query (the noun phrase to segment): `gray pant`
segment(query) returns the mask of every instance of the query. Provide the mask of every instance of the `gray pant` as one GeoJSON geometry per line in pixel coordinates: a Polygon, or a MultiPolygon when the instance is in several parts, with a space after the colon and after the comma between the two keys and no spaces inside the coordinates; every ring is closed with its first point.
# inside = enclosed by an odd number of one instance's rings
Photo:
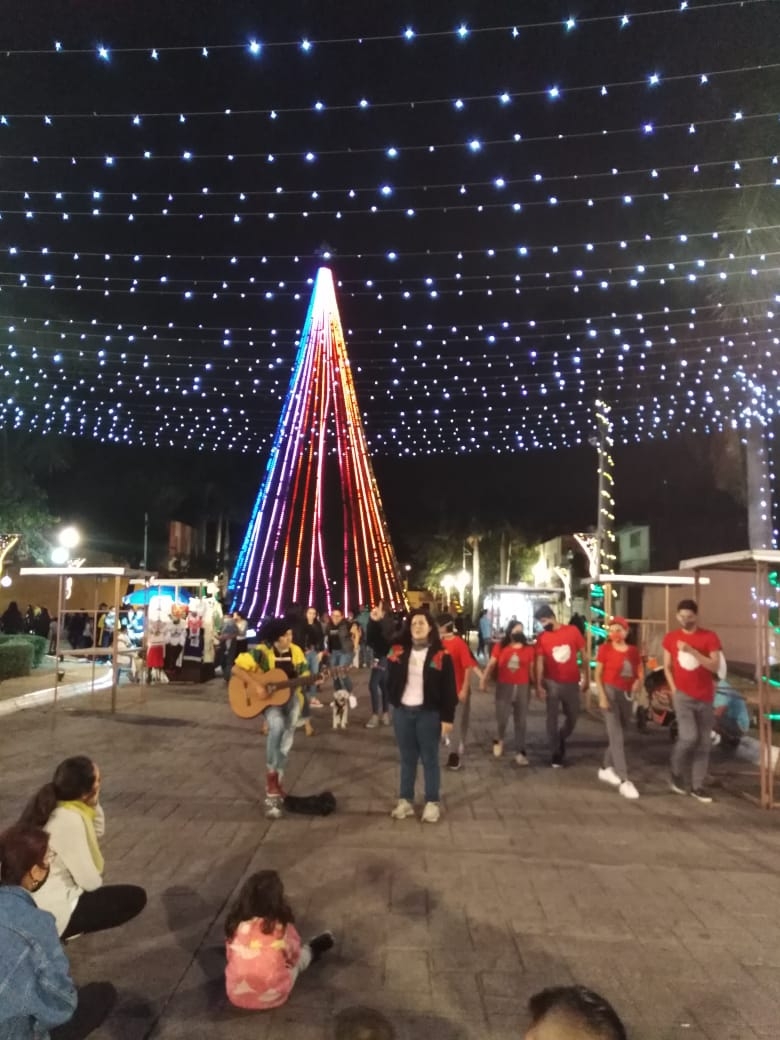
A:
{"type": "Polygon", "coordinates": [[[628,774],[624,746],[624,738],[626,729],[631,723],[633,711],[633,703],[631,697],[622,690],[610,685],[605,685],[605,691],[610,708],[604,715],[609,744],[604,756],[604,767],[613,769],[621,780],[628,780],[628,774]]]}
{"type": "Polygon", "coordinates": [[[562,745],[573,732],[580,712],[580,688],[578,683],[560,683],[547,679],[545,683],[547,693],[546,700],[547,714],[546,723],[548,742],[552,753],[556,754],[562,751],[562,745]],[[562,709],[564,716],[563,726],[559,728],[559,713],[562,709]]]}
{"type": "Polygon", "coordinates": [[[714,719],[714,704],[697,700],[680,691],[675,691],[673,696],[678,730],[678,738],[673,749],[671,759],[671,767],[673,775],[685,781],[690,767],[692,789],[696,790],[702,786],[707,773],[711,748],[711,735],[714,719]]]}
{"type": "Polygon", "coordinates": [[[525,753],[526,747],[526,737],[527,719],[530,696],[530,684],[517,684],[497,683],[495,689],[495,700],[498,737],[503,743],[510,714],[513,716],[515,744],[517,753],[525,753]]]}
{"type": "Polygon", "coordinates": [[[465,701],[459,701],[457,705],[452,734],[451,737],[451,748],[460,755],[464,752],[469,729],[471,706],[471,695],[470,692],[465,701]]]}

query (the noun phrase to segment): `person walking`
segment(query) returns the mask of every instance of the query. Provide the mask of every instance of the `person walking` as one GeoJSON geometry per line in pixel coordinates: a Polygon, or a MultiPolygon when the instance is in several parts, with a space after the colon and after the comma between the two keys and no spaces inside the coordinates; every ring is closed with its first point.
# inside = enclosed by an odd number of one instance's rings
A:
{"type": "Polygon", "coordinates": [[[673,696],[678,732],[678,737],[671,755],[671,789],[681,795],[689,794],[701,803],[710,803],[713,799],[705,790],[703,785],[708,770],[714,714],[715,679],[720,669],[722,648],[718,636],[713,632],[698,626],[698,604],[690,598],[678,602],[677,613],[679,628],[666,634],[663,641],[665,675],[673,696]]]}
{"type": "Polygon", "coordinates": [[[386,726],[390,724],[387,682],[388,668],[387,655],[391,645],[399,633],[397,622],[389,610],[388,604],[384,601],[371,609],[366,630],[366,640],[372,651],[371,669],[369,680],[369,690],[371,702],[371,714],[365,728],[374,729],[381,723],[386,726]]]}
{"type": "Polygon", "coordinates": [[[483,693],[492,674],[496,675],[495,700],[497,737],[493,742],[493,755],[500,758],[503,754],[505,736],[510,714],[513,718],[515,745],[515,763],[523,768],[529,764],[526,747],[527,718],[530,699],[530,686],[536,651],[529,645],[521,622],[513,620],[508,624],[501,642],[494,646],[486,669],[480,681],[480,689],[483,693]]]}
{"type": "Polygon", "coordinates": [[[447,768],[457,772],[461,767],[469,730],[471,703],[471,678],[474,673],[480,673],[473,655],[464,639],[454,632],[455,620],[450,612],[437,616],[437,625],[444,649],[451,657],[455,675],[455,684],[458,700],[451,740],[453,749],[448,756],[447,768]]]}
{"type": "Polygon", "coordinates": [[[590,688],[589,664],[585,650],[586,644],[581,632],[573,625],[563,625],[558,622],[550,605],[542,605],[535,613],[535,618],[543,628],[536,642],[536,694],[539,699],[546,700],[547,733],[551,754],[551,764],[554,769],[564,766],[567,742],[575,728],[580,710],[580,691],[585,692],[590,688]],[[559,714],[563,710],[564,725],[559,728],[559,714]]]}
{"type": "MultiPolygon", "coordinates": [[[[303,647],[311,676],[316,677],[319,673],[320,665],[324,651],[324,630],[319,618],[317,608],[309,606],[306,611],[303,638],[303,647]]],[[[306,703],[304,709],[305,717],[310,717],[310,708],[322,708],[322,703],[316,695],[316,686],[311,686],[305,691],[306,703]]]]}
{"type": "Polygon", "coordinates": [[[602,768],[597,772],[599,780],[617,788],[619,793],[626,799],[635,800],[640,796],[633,782],[629,779],[624,747],[626,730],[631,723],[633,715],[633,698],[638,692],[642,678],[642,665],[637,647],[627,643],[629,625],[625,618],[616,615],[609,623],[607,631],[608,640],[599,647],[594,677],[599,699],[599,706],[604,713],[608,742],[602,768]]]}
{"type": "Polygon", "coordinates": [[[391,814],[394,819],[401,820],[414,815],[415,784],[418,763],[422,758],[424,777],[425,801],[422,822],[435,823],[440,819],[440,781],[439,748],[442,732],[451,732],[457,701],[453,661],[443,648],[438,631],[428,610],[419,607],[411,612],[400,639],[388,652],[388,688],[389,700],[393,707],[393,720],[400,759],[400,788],[398,801],[391,814]]]}

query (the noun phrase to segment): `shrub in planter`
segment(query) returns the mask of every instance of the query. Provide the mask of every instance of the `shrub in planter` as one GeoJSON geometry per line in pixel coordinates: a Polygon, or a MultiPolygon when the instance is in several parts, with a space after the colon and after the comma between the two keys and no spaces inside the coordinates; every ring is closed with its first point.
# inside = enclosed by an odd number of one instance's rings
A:
{"type": "Polygon", "coordinates": [[[33,649],[33,667],[37,667],[42,664],[44,656],[48,650],[49,640],[44,637],[32,634],[26,634],[8,635],[0,634],[0,645],[10,642],[29,642],[33,649]]]}
{"type": "Polygon", "coordinates": [[[30,641],[8,639],[10,640],[0,643],[0,680],[16,677],[29,675],[32,669],[33,653],[33,645],[30,641]]]}

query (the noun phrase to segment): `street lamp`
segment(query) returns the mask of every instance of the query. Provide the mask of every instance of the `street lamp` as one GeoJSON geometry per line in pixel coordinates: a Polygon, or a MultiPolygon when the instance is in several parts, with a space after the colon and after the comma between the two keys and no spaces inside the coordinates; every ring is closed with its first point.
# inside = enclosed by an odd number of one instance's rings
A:
{"type": "Polygon", "coordinates": [[[58,544],[53,548],[50,555],[52,563],[58,566],[63,566],[69,563],[71,559],[71,552],[81,543],[81,535],[76,527],[69,525],[60,530],[57,535],[57,540],[58,544]]]}

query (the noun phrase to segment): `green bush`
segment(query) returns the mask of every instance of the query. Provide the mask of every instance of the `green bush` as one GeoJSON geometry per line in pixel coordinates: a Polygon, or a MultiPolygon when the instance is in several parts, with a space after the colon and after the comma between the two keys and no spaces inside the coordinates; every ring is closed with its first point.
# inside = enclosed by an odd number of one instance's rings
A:
{"type": "Polygon", "coordinates": [[[9,642],[27,642],[33,647],[33,667],[37,667],[42,664],[44,656],[48,650],[49,642],[48,638],[31,634],[24,634],[10,635],[0,634],[0,646],[9,642]]]}
{"type": "Polygon", "coordinates": [[[31,642],[20,638],[15,640],[10,637],[0,644],[0,680],[16,677],[29,675],[32,667],[34,648],[31,642]]]}

